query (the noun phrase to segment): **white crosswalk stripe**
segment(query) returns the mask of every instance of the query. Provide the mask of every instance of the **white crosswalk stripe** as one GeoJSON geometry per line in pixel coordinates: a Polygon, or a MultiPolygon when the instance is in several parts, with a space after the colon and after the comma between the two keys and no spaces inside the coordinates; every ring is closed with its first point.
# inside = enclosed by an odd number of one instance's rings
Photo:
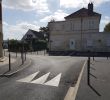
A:
{"type": "Polygon", "coordinates": [[[43,84],[47,79],[50,73],[50,72],[46,74],[35,80],[30,83],[40,84],[43,84]]]}
{"type": "Polygon", "coordinates": [[[47,80],[50,74],[50,72],[49,72],[40,77],[38,79],[34,80],[33,79],[39,74],[40,71],[37,71],[36,73],[31,74],[31,75],[27,76],[27,77],[17,80],[18,82],[26,82],[26,83],[42,84],[42,85],[55,86],[55,87],[58,87],[59,85],[62,73],[58,74],[56,77],[53,78],[54,78],[48,81],[47,80]],[[33,80],[33,81],[32,80],[33,80]],[[46,81],[47,81],[47,82],[46,81]]]}
{"type": "Polygon", "coordinates": [[[49,81],[43,84],[46,84],[44,85],[54,86],[58,87],[59,85],[59,84],[61,77],[61,73],[49,81]]]}
{"type": "Polygon", "coordinates": [[[36,72],[26,77],[19,80],[16,81],[23,82],[31,82],[31,81],[39,72],[40,71],[36,72]]]}

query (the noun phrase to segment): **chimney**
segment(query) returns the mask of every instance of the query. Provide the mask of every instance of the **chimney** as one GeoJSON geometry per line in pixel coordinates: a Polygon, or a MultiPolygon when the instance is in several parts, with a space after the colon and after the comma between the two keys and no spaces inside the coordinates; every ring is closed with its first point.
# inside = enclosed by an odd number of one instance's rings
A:
{"type": "Polygon", "coordinates": [[[93,3],[89,3],[88,6],[88,15],[92,15],[93,13],[93,3]]]}

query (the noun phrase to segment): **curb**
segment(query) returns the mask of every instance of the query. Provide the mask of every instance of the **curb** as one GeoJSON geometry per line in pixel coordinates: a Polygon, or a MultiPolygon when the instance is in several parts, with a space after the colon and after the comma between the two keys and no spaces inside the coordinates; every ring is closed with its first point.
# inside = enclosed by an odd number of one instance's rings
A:
{"type": "Polygon", "coordinates": [[[17,70],[11,73],[5,74],[0,75],[1,76],[8,77],[13,75],[14,74],[19,73],[17,72],[21,71],[26,68],[30,65],[31,65],[31,61],[32,62],[30,58],[28,62],[29,62],[29,63],[25,65],[24,64],[19,66],[22,68],[20,68],[17,70]],[[22,65],[23,67],[21,67],[22,65]]]}
{"type": "Polygon", "coordinates": [[[69,88],[67,93],[64,99],[65,100],[75,100],[77,93],[81,80],[84,70],[85,66],[87,62],[88,61],[85,61],[82,68],[80,73],[76,84],[75,87],[71,87],[69,88]]]}

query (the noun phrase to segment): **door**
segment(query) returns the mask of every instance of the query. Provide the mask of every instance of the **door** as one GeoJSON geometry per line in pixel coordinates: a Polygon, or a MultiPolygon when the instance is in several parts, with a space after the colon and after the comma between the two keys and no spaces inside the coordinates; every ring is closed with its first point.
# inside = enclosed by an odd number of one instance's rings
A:
{"type": "Polygon", "coordinates": [[[69,46],[70,44],[70,48],[71,50],[75,49],[75,41],[76,40],[72,39],[71,38],[70,42],[69,46]]]}

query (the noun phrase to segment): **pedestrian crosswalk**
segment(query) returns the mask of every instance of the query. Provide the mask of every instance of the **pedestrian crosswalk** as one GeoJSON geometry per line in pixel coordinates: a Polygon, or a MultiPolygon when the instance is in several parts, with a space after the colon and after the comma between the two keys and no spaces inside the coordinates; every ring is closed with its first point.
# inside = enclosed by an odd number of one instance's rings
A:
{"type": "Polygon", "coordinates": [[[50,72],[47,73],[43,75],[36,79],[35,80],[36,76],[41,72],[39,71],[36,72],[21,79],[17,80],[17,82],[23,82],[35,84],[40,84],[45,85],[58,87],[60,82],[62,73],[61,73],[57,75],[53,78],[49,80],[48,80],[50,73],[50,72]]]}

